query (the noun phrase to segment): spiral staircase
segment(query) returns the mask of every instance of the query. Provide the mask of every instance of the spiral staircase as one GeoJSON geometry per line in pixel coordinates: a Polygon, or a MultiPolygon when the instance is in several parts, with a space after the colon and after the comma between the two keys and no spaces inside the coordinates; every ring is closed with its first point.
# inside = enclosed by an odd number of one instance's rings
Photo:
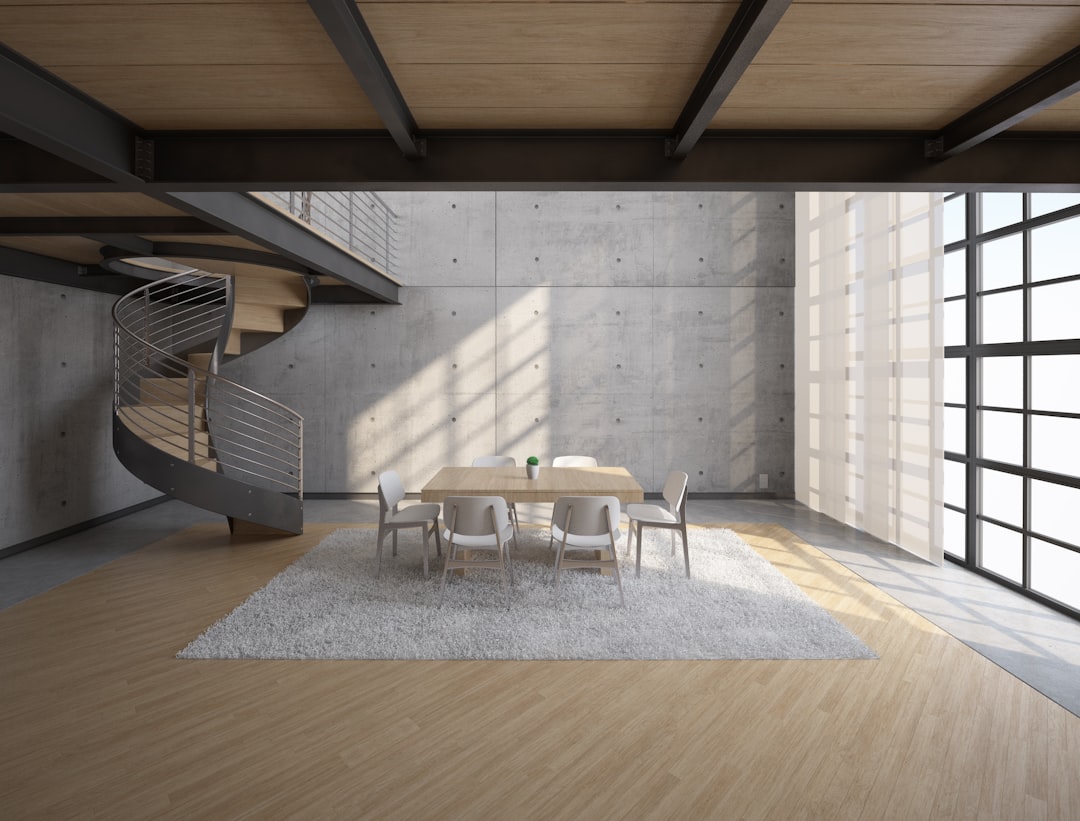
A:
{"type": "MultiPolygon", "coordinates": [[[[292,277],[293,286],[276,288],[278,305],[237,299],[237,293],[253,287],[232,277],[190,269],[149,283],[120,298],[113,308],[115,356],[113,415],[113,449],[122,463],[141,480],[171,496],[227,517],[233,533],[243,524],[294,534],[303,531],[303,419],[288,407],[217,374],[220,362],[249,348],[242,338],[249,332],[261,343],[286,330],[283,311],[304,312],[309,301],[307,285],[301,277],[292,277]]],[[[258,284],[265,293],[268,282],[258,284]]]]}
{"type": "MultiPolygon", "coordinates": [[[[120,462],[141,480],[168,495],[227,517],[232,533],[258,531],[297,534],[303,531],[303,420],[295,410],[218,374],[221,365],[267,344],[299,323],[319,290],[332,302],[353,300],[330,294],[343,288],[284,263],[279,267],[256,254],[263,264],[226,263],[221,260],[253,259],[237,249],[207,248],[211,256],[192,255],[195,246],[157,243],[154,248],[168,249],[173,256],[110,259],[108,268],[151,281],[121,297],[113,307],[114,343],[113,445],[120,462]],[[234,273],[212,273],[193,266],[208,258],[219,260],[213,267],[234,273]]],[[[374,273],[391,281],[396,252],[396,215],[377,194],[357,192],[273,192],[257,198],[342,249],[374,273]]]]}

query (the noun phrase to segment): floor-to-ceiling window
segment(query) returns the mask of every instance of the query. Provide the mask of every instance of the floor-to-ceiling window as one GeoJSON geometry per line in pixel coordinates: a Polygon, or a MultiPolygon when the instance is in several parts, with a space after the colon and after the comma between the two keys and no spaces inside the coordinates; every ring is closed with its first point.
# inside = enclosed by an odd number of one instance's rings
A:
{"type": "Polygon", "coordinates": [[[945,202],[944,328],[945,332],[945,556],[1080,618],[1080,194],[988,193],[951,195],[945,202]]]}

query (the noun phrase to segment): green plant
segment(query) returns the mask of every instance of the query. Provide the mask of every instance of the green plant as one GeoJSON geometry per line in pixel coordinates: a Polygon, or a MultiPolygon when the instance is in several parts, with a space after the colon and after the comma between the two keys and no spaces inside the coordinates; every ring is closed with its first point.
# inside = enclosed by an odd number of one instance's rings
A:
{"type": "Polygon", "coordinates": [[[539,459],[535,456],[529,456],[525,462],[529,465],[539,465],[539,459]]]}

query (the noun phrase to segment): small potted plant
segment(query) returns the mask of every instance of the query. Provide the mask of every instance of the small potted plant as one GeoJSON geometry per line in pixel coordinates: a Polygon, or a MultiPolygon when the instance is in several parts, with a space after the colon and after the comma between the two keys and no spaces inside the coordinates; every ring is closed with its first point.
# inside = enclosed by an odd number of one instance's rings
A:
{"type": "Polygon", "coordinates": [[[526,461],[526,465],[527,477],[530,479],[534,479],[538,478],[539,470],[539,459],[535,456],[529,456],[526,461]]]}

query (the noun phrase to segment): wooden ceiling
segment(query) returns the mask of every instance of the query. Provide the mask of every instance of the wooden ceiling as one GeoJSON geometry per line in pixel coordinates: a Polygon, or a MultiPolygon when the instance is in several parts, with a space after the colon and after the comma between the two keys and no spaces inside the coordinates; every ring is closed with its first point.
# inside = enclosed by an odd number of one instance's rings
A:
{"type": "MultiPolygon", "coordinates": [[[[344,0],[0,0],[0,86],[10,91],[0,98],[0,219],[39,216],[192,217],[207,220],[217,244],[234,235],[259,248],[258,235],[232,231],[229,209],[210,216],[173,196],[178,192],[230,195],[245,191],[323,189],[753,189],[1080,190],[1080,7],[1080,0],[879,0],[684,2],[661,0],[433,0],[354,3],[344,0]]],[[[0,246],[86,263],[94,259],[95,243],[82,237],[14,236],[11,221],[0,246]]]]}

